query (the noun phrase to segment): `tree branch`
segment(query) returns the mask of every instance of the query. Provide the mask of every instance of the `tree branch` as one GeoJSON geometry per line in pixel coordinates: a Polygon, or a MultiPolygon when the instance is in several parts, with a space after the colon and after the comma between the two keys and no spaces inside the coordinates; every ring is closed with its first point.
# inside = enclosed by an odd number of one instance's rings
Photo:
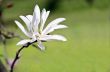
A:
{"type": "Polygon", "coordinates": [[[17,52],[14,60],[11,65],[11,67],[10,72],[14,72],[13,71],[15,64],[20,57],[19,56],[20,52],[25,48],[26,48],[32,44],[36,42],[37,42],[37,40],[31,43],[28,43],[20,48],[17,52]]]}
{"type": "Polygon", "coordinates": [[[26,47],[24,46],[23,46],[17,51],[14,61],[12,63],[11,67],[10,72],[14,72],[13,71],[15,64],[19,58],[19,55],[21,51],[26,47]]]}

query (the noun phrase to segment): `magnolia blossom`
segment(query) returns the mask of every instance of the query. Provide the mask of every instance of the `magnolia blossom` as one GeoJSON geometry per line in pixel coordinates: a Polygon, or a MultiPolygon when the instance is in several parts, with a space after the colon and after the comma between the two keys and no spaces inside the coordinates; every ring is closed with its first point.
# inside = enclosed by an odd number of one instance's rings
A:
{"type": "Polygon", "coordinates": [[[27,43],[31,43],[35,41],[37,41],[38,46],[41,50],[45,50],[45,48],[42,44],[42,41],[57,40],[66,41],[66,38],[60,35],[50,35],[50,33],[57,29],[67,28],[67,26],[59,24],[60,23],[64,21],[66,19],[64,18],[58,18],[52,21],[46,26],[44,27],[46,21],[49,15],[50,11],[46,11],[44,8],[40,14],[40,9],[38,5],[36,5],[34,10],[33,15],[20,16],[21,19],[23,20],[27,27],[27,29],[25,29],[23,25],[19,22],[15,20],[15,22],[17,25],[26,36],[30,38],[29,39],[25,39],[20,41],[20,42],[17,43],[17,45],[23,45],[23,46],[27,44],[27,43]]]}

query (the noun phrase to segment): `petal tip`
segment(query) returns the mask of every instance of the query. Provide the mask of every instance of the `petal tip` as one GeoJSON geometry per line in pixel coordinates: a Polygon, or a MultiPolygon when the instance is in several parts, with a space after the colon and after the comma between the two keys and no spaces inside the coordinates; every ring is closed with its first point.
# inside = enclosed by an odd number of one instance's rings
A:
{"type": "Polygon", "coordinates": [[[63,38],[63,41],[67,41],[66,37],[64,40],[63,38]]]}
{"type": "Polygon", "coordinates": [[[67,28],[69,27],[65,25],[65,28],[67,28]]]}
{"type": "Polygon", "coordinates": [[[39,9],[40,10],[39,6],[37,5],[36,4],[35,9],[39,9]]]}
{"type": "Polygon", "coordinates": [[[21,15],[19,17],[21,18],[25,16],[21,15]]]}
{"type": "Polygon", "coordinates": [[[41,49],[41,51],[45,51],[45,47],[41,49]]]}
{"type": "Polygon", "coordinates": [[[18,43],[15,45],[19,46],[21,44],[18,43]]]}
{"type": "Polygon", "coordinates": [[[65,18],[60,18],[64,21],[67,19],[65,18]]]}
{"type": "Polygon", "coordinates": [[[16,23],[17,21],[18,20],[13,21],[16,23]]]}

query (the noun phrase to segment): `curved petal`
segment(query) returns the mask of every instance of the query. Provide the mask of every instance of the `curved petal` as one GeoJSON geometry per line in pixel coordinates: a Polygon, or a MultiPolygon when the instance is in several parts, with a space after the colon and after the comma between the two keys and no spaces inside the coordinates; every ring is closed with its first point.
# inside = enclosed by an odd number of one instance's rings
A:
{"type": "Polygon", "coordinates": [[[32,15],[28,15],[26,16],[31,23],[32,21],[33,16],[32,15]]]}
{"type": "Polygon", "coordinates": [[[30,31],[30,23],[31,23],[29,19],[24,16],[20,16],[20,17],[25,23],[29,31],[30,31]]]}
{"type": "Polygon", "coordinates": [[[32,20],[33,16],[32,15],[28,15],[26,16],[29,21],[30,21],[30,25],[28,27],[29,30],[32,34],[33,32],[32,26],[33,28],[32,24],[32,20]]]}
{"type": "Polygon", "coordinates": [[[22,25],[21,23],[15,20],[15,22],[17,25],[26,36],[31,37],[29,34],[22,25]]]}
{"type": "Polygon", "coordinates": [[[50,29],[54,27],[61,22],[62,22],[66,19],[64,18],[59,18],[57,19],[56,19],[49,23],[45,29],[43,30],[42,35],[45,35],[49,33],[50,32],[52,32],[49,30],[52,30],[50,29]]]}
{"type": "Polygon", "coordinates": [[[41,15],[41,22],[40,31],[42,32],[43,27],[44,25],[44,21],[46,17],[46,11],[47,10],[43,9],[41,15]]]}
{"type": "Polygon", "coordinates": [[[38,31],[38,26],[40,22],[40,9],[38,5],[36,5],[34,10],[32,22],[34,31],[38,31]]]}
{"type": "Polygon", "coordinates": [[[68,28],[66,25],[58,25],[54,27],[53,28],[53,29],[57,29],[68,28]]]}
{"type": "Polygon", "coordinates": [[[52,27],[49,29],[47,34],[54,31],[54,30],[58,29],[67,28],[67,26],[65,25],[57,25],[53,27],[52,27]]]}
{"type": "Polygon", "coordinates": [[[46,41],[51,40],[56,40],[67,41],[67,40],[64,36],[58,35],[47,35],[39,39],[46,41]]]}
{"type": "Polygon", "coordinates": [[[28,43],[29,42],[31,42],[31,40],[25,39],[26,40],[22,40],[17,43],[17,45],[24,45],[28,43]]]}
{"type": "Polygon", "coordinates": [[[45,48],[40,40],[37,40],[38,44],[38,46],[41,50],[45,50],[45,48]]]}
{"type": "Polygon", "coordinates": [[[40,31],[42,32],[43,29],[46,21],[49,15],[50,11],[45,12],[47,11],[44,9],[42,11],[41,18],[41,22],[40,31]]]}

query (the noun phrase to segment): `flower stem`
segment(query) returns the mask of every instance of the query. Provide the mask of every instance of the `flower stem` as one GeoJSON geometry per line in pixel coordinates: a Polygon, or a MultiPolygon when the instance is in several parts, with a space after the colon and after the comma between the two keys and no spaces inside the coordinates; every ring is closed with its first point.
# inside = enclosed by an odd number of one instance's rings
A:
{"type": "Polygon", "coordinates": [[[23,49],[28,47],[32,44],[38,41],[36,39],[36,41],[29,43],[27,43],[27,45],[22,46],[17,52],[14,60],[11,65],[10,72],[14,72],[13,71],[15,64],[20,57],[19,56],[20,53],[23,49]]]}
{"type": "Polygon", "coordinates": [[[17,51],[14,61],[12,63],[11,67],[10,72],[14,72],[13,71],[15,64],[19,58],[19,56],[20,52],[27,46],[23,46],[17,51]]]}

